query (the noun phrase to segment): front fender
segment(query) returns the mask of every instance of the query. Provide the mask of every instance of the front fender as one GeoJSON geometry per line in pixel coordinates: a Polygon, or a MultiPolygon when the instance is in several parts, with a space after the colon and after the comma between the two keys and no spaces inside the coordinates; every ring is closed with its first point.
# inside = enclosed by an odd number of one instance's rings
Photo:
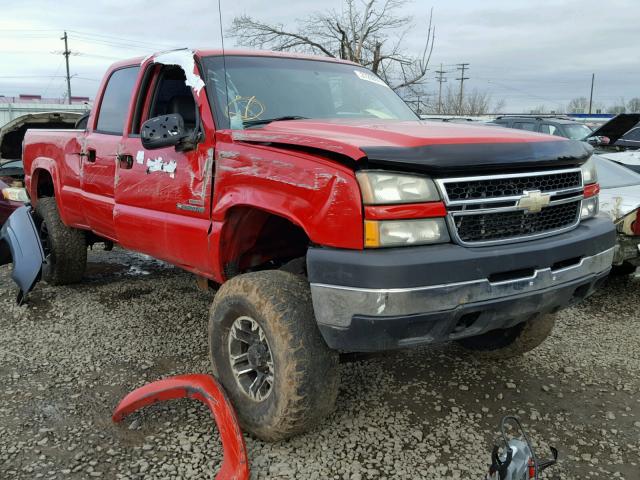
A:
{"type": "Polygon", "coordinates": [[[31,291],[40,278],[43,263],[45,259],[44,253],[33,216],[33,212],[30,205],[25,205],[15,210],[7,220],[0,231],[0,266],[13,261],[13,269],[11,276],[20,289],[17,300],[20,305],[27,293],[31,291]]]}

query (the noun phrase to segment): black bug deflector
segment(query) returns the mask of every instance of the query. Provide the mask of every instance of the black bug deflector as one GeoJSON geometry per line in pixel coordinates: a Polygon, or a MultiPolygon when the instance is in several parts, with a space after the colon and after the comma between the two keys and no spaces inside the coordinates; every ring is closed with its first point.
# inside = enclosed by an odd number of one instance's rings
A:
{"type": "Polygon", "coordinates": [[[11,276],[20,289],[17,300],[20,305],[24,298],[35,285],[40,278],[43,263],[45,258],[44,253],[32,214],[31,206],[23,206],[14,211],[5,223],[0,231],[0,266],[13,261],[13,270],[11,276]]]}
{"type": "Polygon", "coordinates": [[[587,161],[592,154],[593,148],[582,142],[567,140],[548,141],[489,143],[436,144],[414,147],[378,147],[372,146],[360,147],[367,155],[371,167],[380,166],[390,168],[404,168],[434,174],[444,174],[473,171],[478,172],[490,172],[510,170],[521,170],[529,168],[556,168],[581,165],[587,161]]]}

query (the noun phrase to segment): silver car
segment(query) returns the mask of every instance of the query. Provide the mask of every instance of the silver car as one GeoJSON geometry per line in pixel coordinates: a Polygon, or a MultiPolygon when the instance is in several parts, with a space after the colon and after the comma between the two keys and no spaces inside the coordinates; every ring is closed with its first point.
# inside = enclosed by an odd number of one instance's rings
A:
{"type": "Polygon", "coordinates": [[[629,274],[634,272],[640,263],[640,217],[638,217],[640,208],[640,174],[595,154],[593,158],[596,165],[600,187],[600,211],[609,215],[616,226],[618,240],[614,260],[614,273],[629,274]]]}

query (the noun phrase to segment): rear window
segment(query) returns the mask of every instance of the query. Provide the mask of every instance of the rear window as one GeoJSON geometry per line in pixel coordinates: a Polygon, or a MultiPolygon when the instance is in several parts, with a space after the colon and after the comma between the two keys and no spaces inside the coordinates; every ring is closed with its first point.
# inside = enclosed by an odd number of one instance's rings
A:
{"type": "Polygon", "coordinates": [[[134,66],[121,69],[114,72],[109,79],[102,100],[99,111],[96,130],[102,133],[116,134],[121,135],[124,130],[124,125],[130,101],[140,66],[134,66]]]}

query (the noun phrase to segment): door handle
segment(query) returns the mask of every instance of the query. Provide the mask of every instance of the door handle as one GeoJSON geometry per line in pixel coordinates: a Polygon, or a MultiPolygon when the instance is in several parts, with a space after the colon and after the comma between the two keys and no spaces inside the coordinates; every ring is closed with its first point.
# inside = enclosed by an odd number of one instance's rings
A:
{"type": "Polygon", "coordinates": [[[96,150],[92,148],[88,148],[86,152],[82,151],[79,154],[81,158],[86,158],[88,162],[92,162],[92,163],[96,161],[96,150]]]}
{"type": "Polygon", "coordinates": [[[125,169],[131,169],[133,165],[133,156],[128,154],[118,154],[117,157],[119,164],[120,168],[125,169]]]}

